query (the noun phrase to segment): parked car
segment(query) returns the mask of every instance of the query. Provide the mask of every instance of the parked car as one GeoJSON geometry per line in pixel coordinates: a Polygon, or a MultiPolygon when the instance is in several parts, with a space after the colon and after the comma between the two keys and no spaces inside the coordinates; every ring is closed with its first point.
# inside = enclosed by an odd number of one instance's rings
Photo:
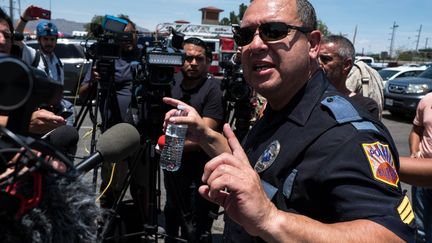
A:
{"type": "Polygon", "coordinates": [[[383,80],[383,86],[385,86],[386,82],[393,79],[403,77],[413,77],[418,75],[428,68],[425,66],[411,67],[413,66],[400,66],[398,67],[385,68],[378,71],[383,80]]]}
{"type": "MultiPolygon", "coordinates": [[[[77,96],[77,89],[80,83],[84,77],[91,65],[91,61],[87,61],[85,57],[84,48],[82,45],[85,41],[80,39],[63,39],[59,38],[57,42],[57,45],[55,49],[55,53],[60,59],[64,66],[64,97],[69,100],[75,99],[77,96]]],[[[26,44],[36,49],[40,48],[36,40],[28,40],[26,44]]]]}
{"type": "Polygon", "coordinates": [[[384,108],[390,111],[394,115],[404,115],[413,116],[415,115],[417,106],[421,98],[422,98],[428,93],[432,91],[432,67],[429,67],[419,75],[415,77],[411,77],[397,78],[388,81],[384,89],[384,93],[385,101],[384,108]]]}

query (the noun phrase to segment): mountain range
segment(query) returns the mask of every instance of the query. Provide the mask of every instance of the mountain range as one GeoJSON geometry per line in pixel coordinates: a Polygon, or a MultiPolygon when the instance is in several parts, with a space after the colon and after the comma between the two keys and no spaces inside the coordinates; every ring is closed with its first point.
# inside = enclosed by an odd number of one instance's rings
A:
{"type": "MultiPolygon", "coordinates": [[[[87,23],[82,23],[68,20],[59,18],[60,19],[52,19],[51,22],[53,22],[57,27],[60,32],[68,34],[72,34],[72,31],[85,31],[84,25],[87,23]]],[[[31,21],[27,23],[26,28],[28,31],[33,32],[35,31],[37,24],[41,21],[31,21]]],[[[148,29],[137,26],[138,31],[144,32],[148,32],[149,30],[148,29]]]]}

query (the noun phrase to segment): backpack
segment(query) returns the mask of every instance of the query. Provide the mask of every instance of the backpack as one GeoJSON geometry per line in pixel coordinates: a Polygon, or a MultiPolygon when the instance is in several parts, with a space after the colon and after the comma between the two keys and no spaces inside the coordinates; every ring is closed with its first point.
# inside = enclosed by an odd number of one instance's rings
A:
{"type": "Polygon", "coordinates": [[[380,117],[382,113],[384,96],[383,93],[383,80],[379,73],[374,69],[362,61],[356,61],[353,66],[347,78],[346,83],[347,88],[353,92],[362,94],[364,97],[368,97],[373,99],[378,105],[380,117]]]}

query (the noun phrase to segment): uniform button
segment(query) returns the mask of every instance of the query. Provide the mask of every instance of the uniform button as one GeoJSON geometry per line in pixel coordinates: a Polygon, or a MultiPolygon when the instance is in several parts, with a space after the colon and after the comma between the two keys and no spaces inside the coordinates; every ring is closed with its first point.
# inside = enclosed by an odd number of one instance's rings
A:
{"type": "Polygon", "coordinates": [[[327,99],[327,103],[328,101],[329,103],[334,101],[333,97],[328,97],[327,99]]]}

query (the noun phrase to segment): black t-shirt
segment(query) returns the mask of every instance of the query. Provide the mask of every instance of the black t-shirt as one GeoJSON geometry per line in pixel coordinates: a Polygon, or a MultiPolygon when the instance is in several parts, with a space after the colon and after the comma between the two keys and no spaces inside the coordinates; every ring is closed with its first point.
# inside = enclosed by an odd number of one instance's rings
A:
{"type": "Polygon", "coordinates": [[[376,119],[379,119],[379,109],[377,103],[372,99],[368,97],[364,97],[363,95],[357,93],[353,96],[349,97],[353,102],[359,105],[359,108],[365,109],[371,113],[376,119]]]}
{"type": "Polygon", "coordinates": [[[182,88],[181,81],[183,76],[180,72],[175,75],[175,81],[173,87],[171,91],[171,97],[177,99],[181,100],[195,108],[199,114],[203,117],[208,117],[220,121],[224,119],[223,97],[221,87],[221,82],[219,79],[209,78],[205,79],[200,85],[192,89],[188,90],[182,88]]]}

